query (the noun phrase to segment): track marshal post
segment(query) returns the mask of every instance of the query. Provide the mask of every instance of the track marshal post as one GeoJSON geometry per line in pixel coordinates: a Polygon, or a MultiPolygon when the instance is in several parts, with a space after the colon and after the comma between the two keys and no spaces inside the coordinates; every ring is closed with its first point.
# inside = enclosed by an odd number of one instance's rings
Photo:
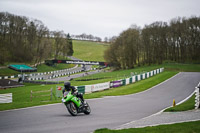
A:
{"type": "Polygon", "coordinates": [[[177,106],[176,105],[175,99],[173,99],[173,107],[177,106]]]}

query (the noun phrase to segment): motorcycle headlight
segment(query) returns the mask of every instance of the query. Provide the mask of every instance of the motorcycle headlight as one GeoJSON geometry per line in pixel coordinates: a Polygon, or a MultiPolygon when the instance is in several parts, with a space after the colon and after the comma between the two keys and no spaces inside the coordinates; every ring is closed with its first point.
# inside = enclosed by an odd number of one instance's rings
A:
{"type": "Polygon", "coordinates": [[[65,101],[65,99],[63,97],[62,100],[63,104],[65,101]]]}

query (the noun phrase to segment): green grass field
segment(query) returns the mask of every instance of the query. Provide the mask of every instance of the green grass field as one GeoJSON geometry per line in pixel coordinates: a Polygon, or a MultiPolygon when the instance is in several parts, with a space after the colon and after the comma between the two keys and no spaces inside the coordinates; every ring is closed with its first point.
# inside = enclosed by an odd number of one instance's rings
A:
{"type": "Polygon", "coordinates": [[[44,64],[40,65],[36,68],[38,68],[38,72],[43,72],[54,71],[58,70],[71,68],[75,66],[76,65],[70,64],[55,64],[55,66],[51,67],[52,66],[48,66],[44,64]]]}
{"type": "Polygon", "coordinates": [[[19,74],[21,73],[14,70],[7,68],[3,68],[1,69],[0,70],[0,76],[10,76],[19,74]]]}
{"type": "Polygon", "coordinates": [[[164,66],[167,70],[172,71],[187,72],[200,72],[200,64],[190,64],[176,63],[163,63],[162,66],[164,66]]]}
{"type": "Polygon", "coordinates": [[[194,122],[187,122],[174,124],[166,125],[155,126],[151,127],[139,128],[134,128],[118,130],[101,129],[96,130],[94,133],[199,133],[200,131],[200,121],[196,121],[194,122]]]}
{"type": "Polygon", "coordinates": [[[103,57],[105,49],[106,50],[108,46],[107,44],[106,44],[94,42],[88,41],[83,41],[73,40],[73,46],[74,52],[73,56],[86,61],[105,61],[103,57]]]}

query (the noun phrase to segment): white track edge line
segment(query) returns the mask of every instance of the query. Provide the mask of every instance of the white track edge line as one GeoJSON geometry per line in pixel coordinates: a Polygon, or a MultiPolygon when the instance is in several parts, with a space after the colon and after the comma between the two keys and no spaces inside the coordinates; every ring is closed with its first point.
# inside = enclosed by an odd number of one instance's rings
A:
{"type": "Polygon", "coordinates": [[[6,110],[0,111],[0,113],[3,112],[15,111],[22,110],[30,109],[42,107],[53,106],[54,105],[61,104],[63,103],[55,103],[53,104],[40,105],[36,106],[28,107],[15,109],[6,110]]]}
{"type": "MultiPolygon", "coordinates": [[[[165,110],[173,106],[168,106],[170,107],[167,107],[156,113],[149,116],[145,117],[141,119],[138,119],[140,120],[149,118],[156,115],[160,114],[165,110]]],[[[191,97],[193,97],[191,96],[195,93],[195,89],[190,95],[178,103],[176,104],[178,105],[186,101],[191,97]]],[[[138,121],[139,120],[134,120],[134,121],[129,122],[121,125],[117,127],[124,126],[125,126],[137,121],[138,121]]],[[[115,128],[118,129],[120,128],[115,128]]],[[[175,74],[175,76],[176,76],[176,75],[175,74]]]]}
{"type": "MultiPolygon", "coordinates": [[[[173,122],[168,122],[160,124],[155,124],[143,126],[137,126],[133,128],[140,128],[149,127],[163,125],[167,125],[180,123],[189,122],[199,121],[200,119],[195,119],[193,120],[187,120],[183,121],[185,120],[181,121],[173,122]]],[[[129,129],[127,128],[120,128],[116,130],[123,129],[129,129]]],[[[130,126],[130,128],[131,128],[131,127],[130,126]]]]}

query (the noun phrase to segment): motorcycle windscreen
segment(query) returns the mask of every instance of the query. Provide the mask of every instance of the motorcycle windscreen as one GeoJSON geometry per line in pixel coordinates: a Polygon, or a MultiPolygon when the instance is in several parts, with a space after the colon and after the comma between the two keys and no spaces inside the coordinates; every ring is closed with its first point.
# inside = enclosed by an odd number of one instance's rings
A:
{"type": "Polygon", "coordinates": [[[70,91],[66,91],[65,93],[64,91],[64,97],[66,97],[70,91]]]}

